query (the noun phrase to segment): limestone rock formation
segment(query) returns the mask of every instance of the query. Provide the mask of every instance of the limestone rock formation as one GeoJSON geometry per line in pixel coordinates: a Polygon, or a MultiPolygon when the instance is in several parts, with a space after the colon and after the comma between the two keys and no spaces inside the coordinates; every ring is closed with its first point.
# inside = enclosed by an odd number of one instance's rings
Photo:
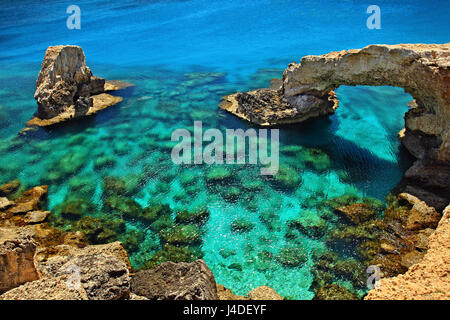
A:
{"type": "Polygon", "coordinates": [[[116,81],[109,83],[102,78],[94,76],[85,62],[85,56],[83,50],[77,46],[67,45],[65,46],[52,46],[47,49],[36,83],[35,99],[37,100],[38,106],[37,116],[27,122],[27,127],[40,126],[47,126],[72,119],[97,113],[99,111],[122,101],[122,97],[115,97],[104,92],[118,90],[131,85],[120,81],[116,81]]]}
{"type": "Polygon", "coordinates": [[[85,65],[85,57],[82,49],[77,46],[54,46],[48,48],[45,55],[41,70],[37,78],[36,87],[35,98],[38,104],[38,117],[45,119],[54,117],[62,113],[72,106],[75,110],[75,113],[82,113],[87,111],[92,105],[91,95],[97,94],[103,92],[105,82],[104,78],[94,77],[90,69],[85,65]]]}
{"type": "Polygon", "coordinates": [[[38,280],[38,274],[33,259],[36,248],[36,245],[30,237],[22,237],[9,230],[0,228],[0,293],[8,290],[29,281],[38,280]]]}
{"type": "Polygon", "coordinates": [[[151,270],[142,270],[136,273],[131,281],[131,291],[136,294],[152,300],[217,300],[218,298],[214,276],[203,260],[197,260],[190,263],[181,262],[181,263],[166,262],[151,270]]]}
{"type": "Polygon", "coordinates": [[[428,250],[423,259],[411,266],[405,274],[391,278],[381,279],[379,283],[379,288],[371,290],[365,298],[367,300],[375,300],[379,299],[388,300],[411,300],[416,299],[420,300],[427,299],[433,300],[442,299],[450,300],[450,205],[444,210],[444,214],[436,230],[428,239],[428,250]]]}
{"type": "MultiPolygon", "coordinates": [[[[296,119],[292,117],[292,113],[284,110],[310,110],[312,117],[323,114],[316,107],[322,108],[326,101],[335,99],[334,90],[341,85],[370,85],[374,86],[387,85],[402,87],[416,100],[405,116],[405,126],[404,139],[412,135],[416,141],[427,140],[427,155],[442,161],[450,161],[450,43],[445,44],[410,44],[388,45],[371,45],[362,49],[334,52],[319,56],[306,56],[301,59],[301,63],[291,63],[283,73],[283,86],[279,90],[265,91],[270,93],[261,95],[257,91],[246,94],[241,93],[225,97],[221,107],[249,121],[264,125],[272,125],[295,121],[299,122],[311,117],[305,115],[296,119]],[[264,122],[252,115],[259,113],[272,115],[264,122]],[[318,99],[324,101],[316,105],[310,101],[318,99]],[[277,96],[277,99],[267,98],[267,96],[277,96]],[[273,111],[261,110],[266,107],[273,111]],[[267,105],[268,99],[272,105],[267,105]]],[[[417,157],[422,154],[412,151],[417,157]]]]}

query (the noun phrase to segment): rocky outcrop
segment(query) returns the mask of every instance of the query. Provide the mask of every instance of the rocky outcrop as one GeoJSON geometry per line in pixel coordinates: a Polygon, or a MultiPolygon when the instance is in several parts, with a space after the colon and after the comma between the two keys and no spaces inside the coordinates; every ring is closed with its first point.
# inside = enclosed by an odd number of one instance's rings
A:
{"type": "Polygon", "coordinates": [[[379,283],[379,288],[371,290],[365,298],[367,300],[387,299],[392,300],[419,300],[428,299],[432,300],[443,299],[450,299],[450,205],[444,210],[444,214],[435,231],[428,239],[428,250],[424,257],[418,262],[410,267],[406,273],[392,278],[381,279],[379,283]]]}
{"type": "Polygon", "coordinates": [[[332,97],[325,99],[318,98],[312,95],[303,95],[298,97],[292,98],[285,97],[280,90],[268,89],[260,89],[245,93],[238,93],[224,97],[219,106],[223,109],[236,115],[241,118],[256,124],[266,126],[301,122],[313,118],[333,114],[338,105],[338,101],[332,97]]]}
{"type": "Polygon", "coordinates": [[[181,262],[181,263],[166,262],[151,270],[142,270],[136,273],[131,281],[131,291],[136,294],[152,300],[217,300],[218,298],[214,276],[203,260],[198,260],[190,263],[181,262]]]}
{"type": "Polygon", "coordinates": [[[36,280],[38,279],[38,274],[33,260],[36,246],[32,239],[29,237],[23,237],[12,231],[0,228],[0,293],[16,287],[26,282],[36,280]]]}
{"type": "Polygon", "coordinates": [[[331,112],[330,104],[325,103],[335,99],[334,90],[341,85],[369,85],[373,86],[386,85],[401,87],[415,99],[405,117],[405,130],[402,134],[402,139],[413,154],[420,158],[426,156],[448,162],[450,157],[450,43],[438,45],[433,44],[371,45],[359,50],[346,50],[318,56],[304,56],[299,63],[291,63],[284,72],[282,87],[277,90],[256,91],[245,94],[241,93],[225,97],[221,107],[247,120],[263,125],[273,125],[290,122],[299,122],[306,119],[331,112]],[[304,115],[298,118],[292,117],[296,110],[304,110],[311,113],[311,116],[304,115]],[[413,150],[418,142],[426,142],[424,146],[427,152],[413,150]],[[262,117],[263,121],[256,114],[270,115],[270,117],[262,117]],[[274,96],[278,99],[270,98],[274,96]]]}
{"type": "Polygon", "coordinates": [[[121,89],[131,85],[120,81],[107,82],[102,78],[94,76],[85,62],[85,56],[83,50],[77,46],[68,45],[64,46],[52,46],[47,49],[41,69],[36,82],[35,98],[38,104],[38,110],[35,118],[27,122],[27,127],[39,126],[44,127],[75,118],[94,114],[101,110],[120,102],[123,98],[113,96],[104,92],[107,92],[121,89]]]}

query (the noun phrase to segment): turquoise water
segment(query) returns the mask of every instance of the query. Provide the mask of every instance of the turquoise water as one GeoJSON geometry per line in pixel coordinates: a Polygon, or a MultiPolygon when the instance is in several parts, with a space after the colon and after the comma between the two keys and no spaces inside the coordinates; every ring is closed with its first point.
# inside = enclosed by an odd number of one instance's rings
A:
{"type": "MultiPolygon", "coordinates": [[[[243,165],[226,165],[218,178],[216,167],[204,165],[174,165],[170,160],[172,130],[180,128],[192,129],[194,121],[202,120],[204,128],[249,128],[248,124],[216,108],[222,95],[267,86],[272,78],[281,77],[284,67],[304,55],[365,46],[371,43],[428,42],[447,43],[450,26],[447,14],[450,8],[448,1],[431,5],[416,1],[378,1],[382,11],[382,30],[367,30],[365,9],[372,3],[361,1],[193,1],[109,1],[78,1],[82,14],[82,30],[68,30],[65,26],[65,0],[42,4],[38,1],[3,1],[0,10],[0,160],[0,183],[19,178],[26,187],[49,183],[49,207],[57,217],[63,216],[62,204],[76,197],[85,201],[78,209],[80,216],[51,223],[70,230],[80,217],[93,216],[103,219],[104,224],[118,219],[125,224],[112,230],[116,233],[103,238],[125,241],[133,266],[141,267],[163,248],[163,238],[148,219],[143,219],[142,209],[127,201],[133,199],[141,208],[163,203],[170,206],[168,229],[176,221],[180,225],[196,225],[176,220],[175,215],[182,210],[208,210],[209,218],[193,229],[202,238],[177,245],[203,257],[219,282],[238,294],[243,294],[260,285],[268,285],[284,296],[299,299],[311,299],[315,255],[332,250],[344,256],[348,255],[346,248],[336,249],[325,239],[340,223],[324,204],[327,200],[344,195],[352,195],[383,200],[411,163],[411,158],[398,146],[397,133],[403,126],[403,115],[411,97],[398,88],[384,87],[341,87],[336,91],[341,102],[337,113],[329,118],[280,128],[280,179],[270,179],[259,174],[259,166],[243,165]],[[36,110],[34,95],[35,82],[46,47],[54,44],[77,44],[84,48],[88,64],[95,75],[132,82],[136,87],[117,93],[125,98],[123,102],[91,118],[31,134],[24,138],[17,138],[17,133],[36,110]],[[296,218],[302,221],[324,223],[321,236],[302,233],[287,238],[288,222],[296,218]],[[307,259],[298,266],[282,264],[279,255],[283,248],[300,248],[307,259]],[[252,227],[248,232],[234,232],[232,226],[237,218],[246,218],[252,227]],[[123,179],[111,184],[109,177],[123,179]],[[137,215],[131,214],[130,207],[136,208],[137,215]]],[[[364,288],[354,288],[349,279],[340,279],[340,283],[362,294],[364,288]]]]}

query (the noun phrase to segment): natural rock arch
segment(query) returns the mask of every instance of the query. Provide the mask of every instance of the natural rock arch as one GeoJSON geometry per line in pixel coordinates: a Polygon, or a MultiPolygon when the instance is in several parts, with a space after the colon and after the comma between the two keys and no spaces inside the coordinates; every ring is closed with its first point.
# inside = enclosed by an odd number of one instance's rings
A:
{"type": "Polygon", "coordinates": [[[434,44],[373,45],[357,50],[346,50],[318,56],[306,56],[301,59],[301,63],[291,63],[284,72],[282,82],[274,82],[276,88],[257,90],[247,93],[239,93],[225,97],[220,106],[242,118],[261,125],[274,125],[286,123],[300,122],[308,119],[333,113],[338,103],[333,91],[341,85],[369,85],[374,86],[387,85],[404,88],[416,101],[410,104],[411,109],[405,114],[405,129],[400,133],[402,142],[411,153],[418,158],[431,158],[450,163],[450,43],[440,45],[434,44]]]}

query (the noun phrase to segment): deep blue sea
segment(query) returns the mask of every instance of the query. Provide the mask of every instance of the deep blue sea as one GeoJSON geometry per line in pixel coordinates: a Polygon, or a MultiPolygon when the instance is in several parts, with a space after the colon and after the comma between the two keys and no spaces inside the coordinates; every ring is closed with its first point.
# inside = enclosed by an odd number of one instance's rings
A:
{"type": "MultiPolygon", "coordinates": [[[[75,196],[93,205],[82,207],[82,215],[110,219],[112,214],[106,209],[105,178],[112,177],[125,183],[127,199],[136,201],[142,207],[158,204],[169,204],[174,219],[177,212],[202,208],[209,212],[209,220],[198,229],[202,243],[179,245],[199,249],[218,282],[238,294],[245,294],[257,286],[268,285],[284,296],[297,299],[311,299],[315,293],[310,289],[312,281],[313,255],[331,250],[324,239],[338,224],[332,212],[322,210],[324,200],[345,195],[376,198],[382,201],[412,163],[411,157],[398,145],[397,134],[404,126],[403,116],[411,97],[400,88],[384,87],[342,87],[337,90],[340,106],[335,115],[328,118],[280,128],[280,159],[283,176],[281,184],[262,177],[257,166],[243,165],[215,166],[201,165],[179,166],[171,162],[171,132],[178,128],[192,128],[194,121],[203,121],[204,128],[249,128],[248,124],[217,108],[222,95],[268,86],[271,78],[280,78],[286,65],[306,55],[362,47],[371,44],[422,43],[444,43],[449,41],[450,21],[450,1],[384,0],[371,1],[231,0],[224,1],[206,0],[67,1],[0,0],[0,184],[19,178],[26,187],[49,183],[49,207],[57,214],[61,204],[75,196]],[[119,93],[124,101],[92,118],[37,132],[24,138],[17,138],[17,134],[37,109],[34,98],[35,82],[47,46],[63,44],[80,45],[85,52],[87,64],[96,76],[132,82],[136,87],[119,93]],[[293,218],[316,222],[320,218],[326,225],[326,234],[318,238],[302,234],[294,239],[285,237],[287,221],[293,218]],[[307,257],[307,261],[294,268],[278,263],[280,250],[293,247],[301,248],[307,257]],[[81,8],[81,30],[68,30],[66,8],[74,3],[81,8]],[[367,7],[376,3],[381,9],[381,30],[366,28],[367,7]],[[232,226],[238,218],[246,218],[253,228],[246,232],[234,232],[232,226]]],[[[163,242],[154,228],[137,218],[119,214],[125,221],[125,228],[115,236],[135,243],[128,246],[133,266],[139,268],[163,248],[163,242]]],[[[350,288],[351,284],[344,279],[339,283],[350,288]]],[[[67,229],[76,221],[66,222],[67,229]]]]}

